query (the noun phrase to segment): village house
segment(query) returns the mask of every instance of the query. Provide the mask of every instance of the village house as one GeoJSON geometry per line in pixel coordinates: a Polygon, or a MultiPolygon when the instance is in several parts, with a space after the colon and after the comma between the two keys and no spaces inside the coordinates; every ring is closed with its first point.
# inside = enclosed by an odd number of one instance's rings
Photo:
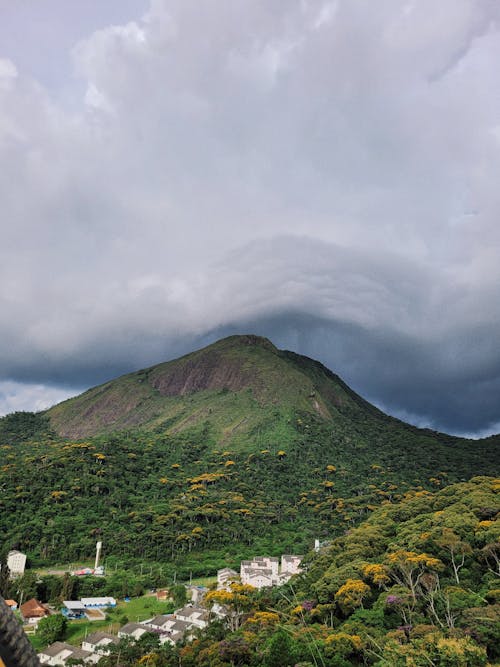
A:
{"type": "Polygon", "coordinates": [[[192,602],[192,603],[197,604],[202,601],[202,600],[208,591],[208,588],[201,586],[196,586],[192,585],[186,587],[188,595],[192,602]]]}
{"type": "Polygon", "coordinates": [[[40,619],[50,615],[50,609],[45,605],[41,603],[36,599],[32,598],[25,603],[21,605],[20,610],[21,615],[25,623],[34,624],[38,623],[40,619]]]}
{"type": "Polygon", "coordinates": [[[148,621],[146,621],[142,624],[155,630],[166,631],[175,623],[175,618],[173,614],[167,614],[163,615],[159,615],[155,617],[148,621]]]}
{"type": "Polygon", "coordinates": [[[105,655],[109,652],[109,650],[114,644],[118,644],[119,640],[116,636],[105,632],[100,632],[98,631],[87,636],[82,643],[82,649],[96,654],[100,656],[105,655]]]}
{"type": "MultiPolygon", "coordinates": [[[[196,630],[207,626],[209,622],[209,612],[203,608],[189,604],[171,614],[159,615],[148,621],[140,623],[130,622],[119,629],[117,636],[101,631],[95,632],[87,636],[82,642],[81,648],[76,648],[62,642],[56,642],[39,653],[39,659],[42,664],[55,665],[66,665],[68,660],[73,659],[85,663],[97,663],[101,657],[106,655],[112,646],[118,644],[120,639],[125,638],[136,641],[148,633],[155,633],[159,638],[161,644],[169,643],[173,645],[182,640],[191,640],[196,630]]],[[[95,601],[96,598],[82,598],[82,602],[75,605],[72,601],[65,601],[64,605],[68,611],[84,609],[86,614],[97,610],[84,607],[84,602],[95,601]]],[[[32,607],[40,604],[34,599],[32,607]]]]}
{"type": "Polygon", "coordinates": [[[193,624],[182,620],[175,619],[173,623],[169,627],[169,629],[160,636],[160,643],[165,643],[167,642],[173,645],[182,640],[188,640],[192,639],[194,627],[193,624]]]}
{"type": "Polygon", "coordinates": [[[86,663],[90,663],[94,664],[98,662],[100,656],[83,649],[61,642],[55,642],[37,654],[41,664],[54,665],[65,665],[70,660],[77,660],[86,663]]]}
{"type": "Polygon", "coordinates": [[[18,607],[18,603],[14,600],[8,599],[3,601],[5,602],[5,603],[7,607],[8,607],[12,610],[16,610],[18,607]]]}
{"type": "Polygon", "coordinates": [[[156,597],[158,601],[166,601],[170,599],[171,599],[170,593],[168,589],[160,589],[156,591],[156,597]]]}
{"type": "Polygon", "coordinates": [[[136,642],[139,639],[146,633],[154,631],[149,627],[144,624],[132,622],[125,625],[118,630],[118,638],[130,638],[136,640],[136,642]]]}
{"type": "Polygon", "coordinates": [[[177,641],[183,637],[185,633],[193,627],[193,624],[177,618],[175,614],[160,615],[144,623],[150,630],[160,632],[162,635],[160,642],[169,641],[175,636],[177,641]]]}
{"type": "Polygon", "coordinates": [[[7,566],[10,572],[10,577],[18,577],[24,574],[27,556],[23,553],[17,550],[12,550],[8,552],[7,559],[7,566]]]}
{"type": "Polygon", "coordinates": [[[175,618],[181,621],[184,621],[194,626],[201,628],[207,627],[209,622],[209,612],[205,609],[191,605],[187,605],[183,608],[175,611],[174,614],[175,618]]]}

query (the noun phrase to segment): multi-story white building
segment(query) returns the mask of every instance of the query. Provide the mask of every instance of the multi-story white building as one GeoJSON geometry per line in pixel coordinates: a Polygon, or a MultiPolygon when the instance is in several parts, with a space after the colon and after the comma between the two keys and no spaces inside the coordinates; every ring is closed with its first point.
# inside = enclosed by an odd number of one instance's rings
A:
{"type": "Polygon", "coordinates": [[[238,579],[238,573],[230,568],[224,568],[217,571],[217,589],[220,590],[224,589],[226,590],[230,590],[230,584],[238,579]]]}
{"type": "Polygon", "coordinates": [[[283,555],[281,559],[281,574],[288,574],[292,575],[299,574],[301,571],[300,565],[302,560],[302,556],[292,555],[283,555]]]}
{"type": "Polygon", "coordinates": [[[7,567],[9,568],[11,577],[15,577],[21,576],[24,574],[27,556],[21,552],[17,550],[12,550],[8,553],[7,560],[7,567]]]}
{"type": "Polygon", "coordinates": [[[300,564],[302,557],[293,555],[283,555],[281,561],[281,572],[279,566],[279,559],[274,557],[257,557],[250,561],[241,561],[240,574],[241,582],[259,589],[264,587],[281,585],[287,582],[291,576],[300,572],[300,564]]]}

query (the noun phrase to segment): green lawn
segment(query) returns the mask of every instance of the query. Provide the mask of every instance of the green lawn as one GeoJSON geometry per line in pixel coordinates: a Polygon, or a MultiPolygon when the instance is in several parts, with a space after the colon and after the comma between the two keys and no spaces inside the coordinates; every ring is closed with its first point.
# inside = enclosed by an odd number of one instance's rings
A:
{"type": "Polygon", "coordinates": [[[213,576],[209,576],[211,577],[201,577],[192,579],[192,585],[197,586],[204,586],[208,588],[213,584],[217,582],[217,577],[213,576]]]}
{"type": "Polygon", "coordinates": [[[80,646],[85,637],[90,634],[99,630],[112,633],[116,633],[121,624],[110,619],[107,619],[102,621],[73,621],[68,624],[64,641],[75,646],[80,646]]]}
{"type": "Polygon", "coordinates": [[[117,618],[123,615],[127,617],[130,622],[135,622],[142,621],[157,615],[170,613],[174,610],[171,602],[159,602],[153,594],[136,598],[133,598],[128,602],[121,600],[118,603],[116,608],[109,614],[113,618],[117,618]]]}

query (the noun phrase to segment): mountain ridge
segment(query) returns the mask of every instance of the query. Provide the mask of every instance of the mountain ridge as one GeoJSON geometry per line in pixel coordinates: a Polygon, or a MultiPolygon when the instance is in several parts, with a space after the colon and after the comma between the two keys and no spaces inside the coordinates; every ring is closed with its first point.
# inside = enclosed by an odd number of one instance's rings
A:
{"type": "MultiPolygon", "coordinates": [[[[80,395],[66,400],[46,411],[54,430],[62,437],[84,437],[131,428],[156,428],[168,422],[166,429],[181,430],[201,421],[213,421],[211,415],[215,412],[219,413],[221,433],[232,428],[235,410],[220,405],[224,394],[242,395],[246,392],[251,393],[252,401],[241,401],[247,405],[234,406],[254,416],[259,408],[275,406],[279,410],[301,409],[328,420],[333,419],[336,412],[366,410],[381,417],[385,415],[354,392],[335,374],[319,362],[296,353],[276,348],[269,339],[249,334],[228,337],[181,357],[124,375],[92,388],[80,395]],[[195,399],[196,405],[187,405],[195,399]]],[[[256,420],[249,417],[246,429],[256,420]]]]}
{"type": "MultiPolygon", "coordinates": [[[[472,441],[466,438],[415,426],[385,413],[351,389],[343,379],[319,361],[292,351],[279,349],[267,338],[253,334],[242,334],[229,336],[180,357],[128,373],[91,388],[44,411],[57,435],[68,438],[82,438],[132,429],[161,430],[178,434],[208,421],[218,433],[220,443],[228,442],[235,436],[249,444],[262,414],[255,414],[264,408],[280,408],[285,421],[297,409],[333,423],[340,413],[355,420],[362,415],[393,424],[416,434],[438,438],[441,442],[472,441]],[[240,397],[233,406],[226,403],[229,395],[240,397]]],[[[496,441],[500,436],[492,435],[473,442],[496,441]]]]}

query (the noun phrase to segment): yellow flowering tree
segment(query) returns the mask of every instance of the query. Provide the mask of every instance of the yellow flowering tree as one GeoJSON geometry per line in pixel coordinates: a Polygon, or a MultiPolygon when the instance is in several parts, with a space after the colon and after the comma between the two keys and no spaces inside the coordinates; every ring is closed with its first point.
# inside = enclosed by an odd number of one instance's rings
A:
{"type": "Polygon", "coordinates": [[[215,603],[224,608],[229,628],[232,631],[236,631],[240,626],[245,615],[252,610],[256,589],[250,585],[237,583],[230,583],[230,591],[224,590],[217,590],[208,592],[204,599],[204,604],[208,607],[212,607],[215,603]]]}
{"type": "Polygon", "coordinates": [[[344,613],[349,613],[362,606],[363,599],[370,593],[370,588],[366,583],[359,579],[348,579],[338,590],[335,594],[335,600],[344,613]]]}
{"type": "Polygon", "coordinates": [[[392,578],[399,584],[408,588],[414,601],[416,600],[419,580],[423,573],[427,571],[439,571],[445,568],[442,561],[425,553],[418,553],[401,549],[387,555],[387,561],[392,578]]]}

